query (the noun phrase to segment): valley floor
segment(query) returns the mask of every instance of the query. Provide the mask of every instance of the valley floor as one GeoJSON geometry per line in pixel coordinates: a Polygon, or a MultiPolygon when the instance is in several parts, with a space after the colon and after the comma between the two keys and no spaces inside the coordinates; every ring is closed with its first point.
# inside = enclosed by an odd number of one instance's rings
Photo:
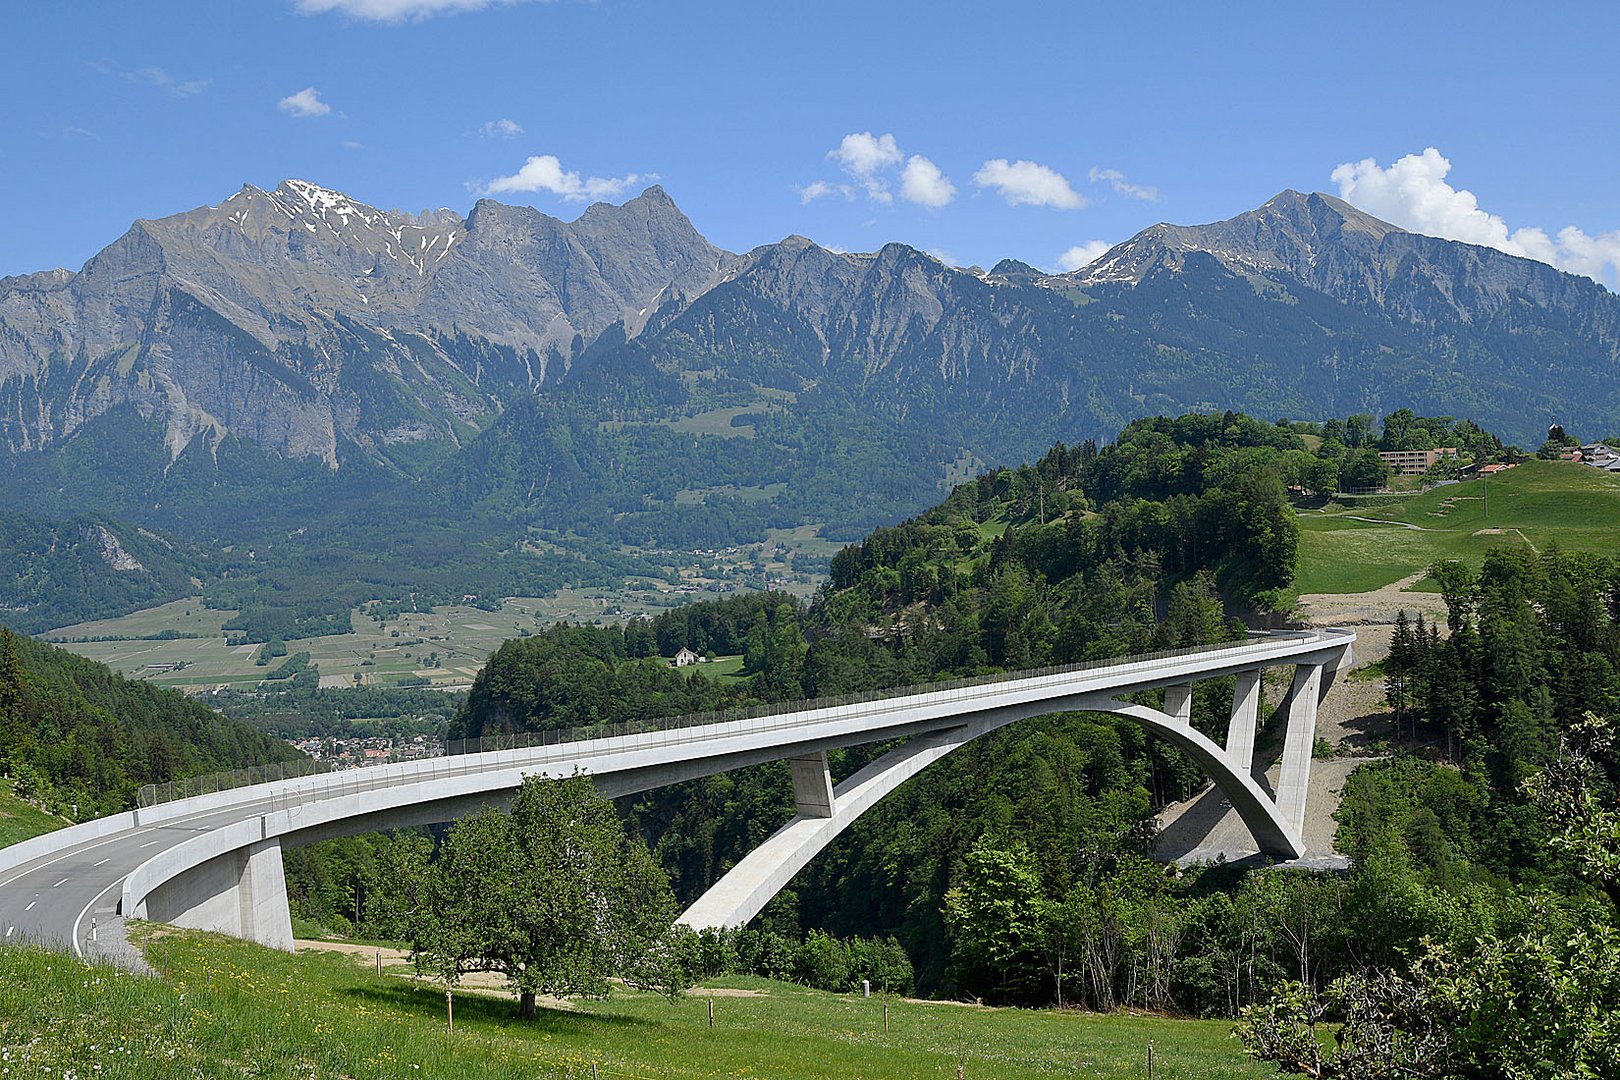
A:
{"type": "Polygon", "coordinates": [[[1268,1074],[1245,1057],[1227,1022],[1005,1009],[825,993],[762,979],[729,979],[672,1003],[652,995],[617,991],[606,1001],[571,1002],[567,1008],[543,1008],[535,1022],[517,1021],[513,1000],[501,991],[459,991],[455,999],[455,1033],[446,1033],[443,989],[411,980],[394,959],[380,976],[373,973],[374,955],[321,951],[287,955],[218,936],[133,924],[160,978],[145,978],[32,948],[0,948],[0,1068],[13,1076],[94,1076],[143,1080],[176,1076],[350,1077],[563,1078],[904,1078],[1145,1077],[1150,1045],[1156,1078],[1240,1078],[1268,1074]],[[711,996],[716,1022],[707,1023],[711,996]]]}

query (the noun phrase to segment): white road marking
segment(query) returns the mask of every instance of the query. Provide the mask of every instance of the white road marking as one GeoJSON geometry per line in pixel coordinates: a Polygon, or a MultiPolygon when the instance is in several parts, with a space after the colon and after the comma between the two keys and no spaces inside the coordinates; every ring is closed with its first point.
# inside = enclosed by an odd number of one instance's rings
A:
{"type": "Polygon", "coordinates": [[[67,882],[70,878],[64,878],[56,882],[52,887],[53,889],[59,887],[63,884],[67,882]]]}
{"type": "Polygon", "coordinates": [[[104,859],[100,861],[93,864],[93,868],[101,866],[112,860],[108,859],[104,859]]]}
{"type": "Polygon", "coordinates": [[[9,938],[12,936],[15,930],[15,926],[9,926],[5,936],[9,938]]]}
{"type": "Polygon", "coordinates": [[[108,892],[122,884],[125,879],[120,878],[109,885],[94,897],[81,911],[73,923],[70,936],[75,953],[82,958],[84,954],[79,941],[79,926],[94,905],[108,892]]]}
{"type": "Polygon", "coordinates": [[[142,849],[149,847],[161,842],[161,840],[155,840],[138,846],[142,849]]]}
{"type": "Polygon", "coordinates": [[[25,913],[33,909],[37,902],[38,901],[31,901],[24,909],[25,913]]]}

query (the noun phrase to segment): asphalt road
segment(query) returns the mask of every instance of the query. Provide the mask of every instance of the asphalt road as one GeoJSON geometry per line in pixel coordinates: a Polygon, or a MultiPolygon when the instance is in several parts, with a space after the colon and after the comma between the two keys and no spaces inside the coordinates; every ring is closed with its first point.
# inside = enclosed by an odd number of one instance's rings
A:
{"type": "Polygon", "coordinates": [[[99,928],[115,916],[124,878],[145,860],[192,837],[270,806],[268,799],[223,808],[149,826],[140,826],[56,850],[0,874],[0,938],[9,943],[27,941],[36,944],[70,946],[81,956],[109,953],[92,936],[92,919],[99,928]]]}

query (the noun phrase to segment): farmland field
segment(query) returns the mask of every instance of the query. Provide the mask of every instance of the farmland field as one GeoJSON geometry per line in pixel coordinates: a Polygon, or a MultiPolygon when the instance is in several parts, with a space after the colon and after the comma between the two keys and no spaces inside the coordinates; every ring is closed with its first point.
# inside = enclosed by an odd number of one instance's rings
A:
{"type": "MultiPolygon", "coordinates": [[[[545,598],[509,598],[494,612],[463,604],[438,608],[431,613],[406,613],[380,622],[359,611],[351,613],[352,633],[287,642],[288,652],[308,651],[324,686],[387,685],[418,677],[445,688],[466,687],[489,656],[504,640],[529,634],[558,621],[596,622],[656,611],[662,608],[606,589],[570,590],[545,598]]],[[[177,688],[253,688],[281,661],[256,665],[257,644],[230,646],[224,626],[236,613],[204,608],[199,599],[188,599],[114,618],[66,627],[41,635],[79,654],[104,663],[126,675],[177,688]],[[170,631],[198,637],[161,636],[170,631]]]]}

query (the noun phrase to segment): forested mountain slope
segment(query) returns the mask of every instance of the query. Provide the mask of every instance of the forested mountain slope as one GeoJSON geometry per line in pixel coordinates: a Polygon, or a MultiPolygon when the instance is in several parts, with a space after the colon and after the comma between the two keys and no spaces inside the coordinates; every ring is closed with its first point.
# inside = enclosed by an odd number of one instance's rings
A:
{"type": "Polygon", "coordinates": [[[78,821],[132,808],[137,787],[181,777],[301,758],[290,745],[257,732],[175,692],[119,676],[104,666],[14,633],[0,625],[0,754],[20,796],[64,814],[76,805],[78,821]]]}

